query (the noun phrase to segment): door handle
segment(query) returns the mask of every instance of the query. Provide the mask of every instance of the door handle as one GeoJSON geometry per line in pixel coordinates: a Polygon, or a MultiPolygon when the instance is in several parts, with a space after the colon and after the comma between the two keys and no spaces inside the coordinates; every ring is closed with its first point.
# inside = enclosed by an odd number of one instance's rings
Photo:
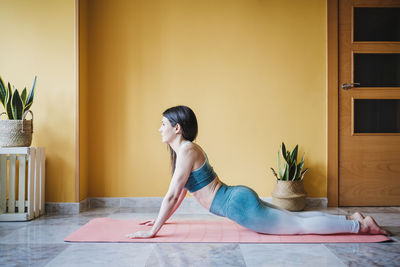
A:
{"type": "Polygon", "coordinates": [[[360,86],[360,83],[346,83],[342,85],[342,89],[344,90],[348,90],[354,87],[360,86]]]}

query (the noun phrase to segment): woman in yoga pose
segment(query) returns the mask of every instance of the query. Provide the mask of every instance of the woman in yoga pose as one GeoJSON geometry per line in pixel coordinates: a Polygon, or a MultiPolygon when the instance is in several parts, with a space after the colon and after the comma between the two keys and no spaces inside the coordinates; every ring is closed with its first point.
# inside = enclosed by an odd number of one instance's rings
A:
{"type": "Polygon", "coordinates": [[[289,212],[260,199],[256,192],[247,186],[230,186],[223,183],[212,168],[205,153],[199,145],[193,143],[197,135],[198,129],[196,116],[190,108],[185,106],[176,106],[168,109],[163,113],[162,124],[160,130],[163,142],[169,145],[172,165],[172,177],[168,191],[162,202],[158,217],[154,220],[141,223],[149,226],[153,226],[151,230],[135,232],[126,236],[133,238],[150,238],[155,236],[163,225],[179,206],[189,190],[201,205],[215,215],[226,217],[251,230],[266,234],[323,234],[348,233],[389,234],[385,230],[379,227],[372,217],[368,216],[364,217],[361,213],[357,212],[349,216],[328,214],[314,211],[306,212],[289,212]]]}

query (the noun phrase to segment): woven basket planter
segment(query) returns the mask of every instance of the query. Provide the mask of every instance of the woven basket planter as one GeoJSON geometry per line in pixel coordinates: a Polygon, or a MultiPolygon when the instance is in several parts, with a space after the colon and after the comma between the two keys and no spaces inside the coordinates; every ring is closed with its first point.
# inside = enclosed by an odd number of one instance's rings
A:
{"type": "MultiPolygon", "coordinates": [[[[22,120],[0,120],[0,147],[29,147],[32,141],[33,125],[33,112],[29,110],[24,113],[22,120]],[[27,121],[25,118],[28,112],[31,113],[32,119],[27,121]]],[[[6,113],[3,111],[0,116],[6,113]]]]}
{"type": "Polygon", "coordinates": [[[300,211],[304,209],[306,205],[306,193],[304,189],[303,182],[302,180],[298,181],[285,181],[277,180],[277,184],[276,184],[272,193],[272,198],[273,204],[290,211],[300,211]]]}

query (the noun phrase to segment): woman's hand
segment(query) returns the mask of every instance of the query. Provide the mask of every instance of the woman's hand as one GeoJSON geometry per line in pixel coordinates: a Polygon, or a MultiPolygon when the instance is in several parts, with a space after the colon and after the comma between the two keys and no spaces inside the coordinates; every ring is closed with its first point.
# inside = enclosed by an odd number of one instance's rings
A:
{"type": "Polygon", "coordinates": [[[133,239],[134,238],[151,238],[155,236],[155,234],[150,230],[148,231],[138,231],[134,233],[128,235],[126,236],[133,239]]]}
{"type": "Polygon", "coordinates": [[[148,220],[150,221],[146,221],[139,223],[140,225],[153,226],[155,222],[155,220],[148,220]]]}

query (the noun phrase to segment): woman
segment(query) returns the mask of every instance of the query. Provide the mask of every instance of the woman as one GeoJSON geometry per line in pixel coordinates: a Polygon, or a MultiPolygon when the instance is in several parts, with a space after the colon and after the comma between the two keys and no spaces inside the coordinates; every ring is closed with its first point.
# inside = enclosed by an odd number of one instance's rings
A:
{"type": "Polygon", "coordinates": [[[142,223],[153,227],[148,231],[139,231],[126,236],[133,238],[150,238],[155,236],[163,225],[179,206],[189,190],[200,204],[212,213],[221,216],[226,217],[251,230],[266,234],[319,234],[352,233],[389,234],[385,230],[381,229],[372,218],[368,216],[364,218],[362,214],[357,212],[350,216],[331,215],[319,212],[305,212],[293,213],[279,208],[260,199],[255,191],[246,186],[229,186],[221,182],[211,166],[206,155],[199,145],[192,143],[196,138],[198,129],[196,116],[190,108],[185,106],[177,106],[167,109],[163,114],[162,124],[159,130],[162,137],[162,142],[167,143],[170,149],[172,166],[172,179],[167,193],[162,202],[160,210],[156,220],[142,223]]]}

